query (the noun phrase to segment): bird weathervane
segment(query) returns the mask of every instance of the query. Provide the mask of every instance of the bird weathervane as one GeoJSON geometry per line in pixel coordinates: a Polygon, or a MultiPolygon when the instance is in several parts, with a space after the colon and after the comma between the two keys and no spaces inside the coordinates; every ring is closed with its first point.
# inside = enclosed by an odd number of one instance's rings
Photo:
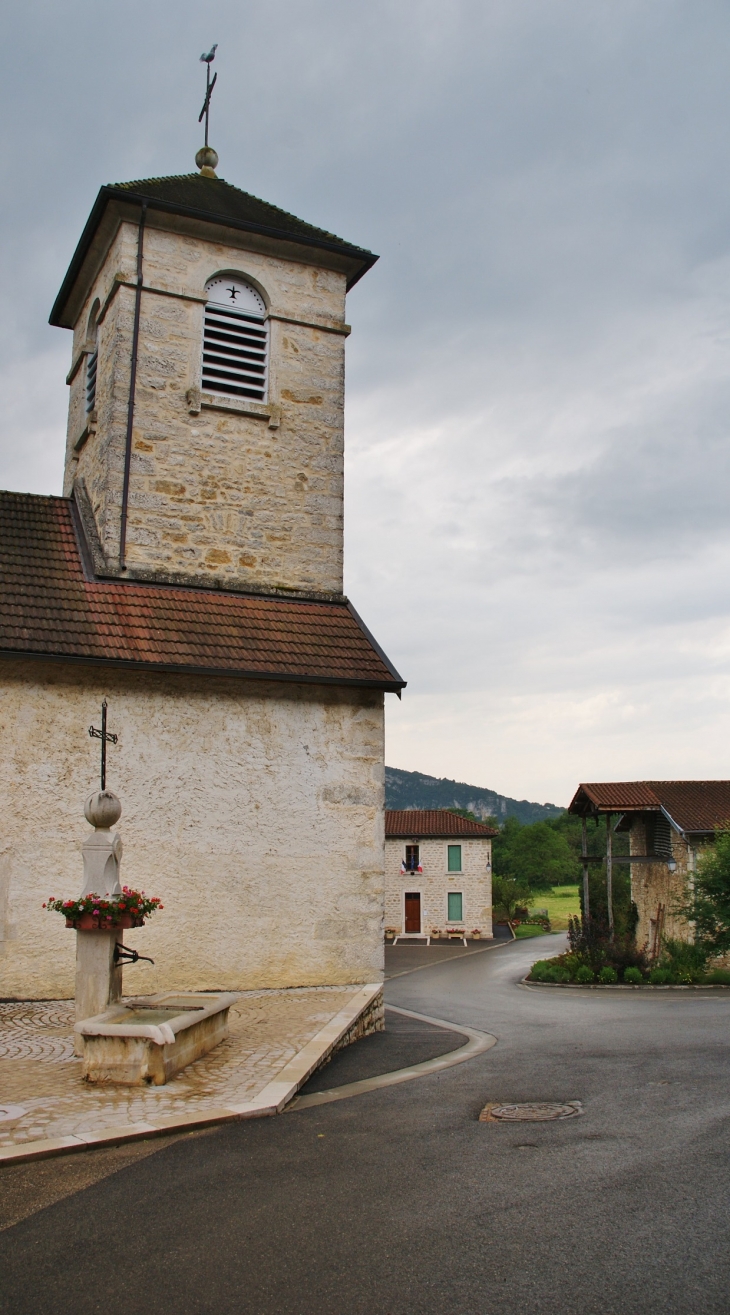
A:
{"type": "Polygon", "coordinates": [[[211,81],[211,65],[214,59],[217,47],[217,43],[212,46],[209,52],[200,56],[200,61],[206,63],[206,92],[204,102],[199,117],[199,124],[205,117],[205,148],[207,149],[209,145],[208,139],[209,125],[209,114],[211,97],[217,78],[217,73],[215,73],[211,81]]]}

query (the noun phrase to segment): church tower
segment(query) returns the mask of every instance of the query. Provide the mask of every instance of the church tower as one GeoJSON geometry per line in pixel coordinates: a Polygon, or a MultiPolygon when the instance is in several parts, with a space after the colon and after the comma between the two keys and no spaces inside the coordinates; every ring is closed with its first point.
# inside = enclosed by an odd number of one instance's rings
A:
{"type": "Polygon", "coordinates": [[[208,161],[199,173],[101,187],[49,320],[73,331],[64,493],[74,500],[96,576],[300,597],[341,598],[343,562],[343,454],[345,295],[378,258],[217,178],[208,161]]]}

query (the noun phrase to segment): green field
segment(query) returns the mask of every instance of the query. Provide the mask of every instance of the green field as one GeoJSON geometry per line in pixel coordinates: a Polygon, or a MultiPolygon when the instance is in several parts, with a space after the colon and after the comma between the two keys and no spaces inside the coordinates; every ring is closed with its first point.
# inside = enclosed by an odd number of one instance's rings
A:
{"type": "Polygon", "coordinates": [[[536,892],[530,911],[543,908],[547,909],[552,928],[554,931],[567,930],[569,915],[580,915],[579,885],[565,885],[554,887],[550,892],[536,892]]]}
{"type": "Polygon", "coordinates": [[[514,928],[515,936],[518,939],[528,938],[547,934],[540,925],[521,924],[514,928]]]}

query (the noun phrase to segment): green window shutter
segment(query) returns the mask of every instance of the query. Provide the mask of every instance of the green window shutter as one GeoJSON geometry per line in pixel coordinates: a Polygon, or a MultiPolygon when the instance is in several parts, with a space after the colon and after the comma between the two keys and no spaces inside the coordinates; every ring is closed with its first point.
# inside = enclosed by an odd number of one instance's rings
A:
{"type": "Polygon", "coordinates": [[[461,872],[462,868],[462,849],[461,845],[448,845],[448,872],[461,872]]]}
{"type": "Polygon", "coordinates": [[[448,892],[448,921],[453,922],[461,922],[463,919],[463,900],[461,892],[448,892]]]}

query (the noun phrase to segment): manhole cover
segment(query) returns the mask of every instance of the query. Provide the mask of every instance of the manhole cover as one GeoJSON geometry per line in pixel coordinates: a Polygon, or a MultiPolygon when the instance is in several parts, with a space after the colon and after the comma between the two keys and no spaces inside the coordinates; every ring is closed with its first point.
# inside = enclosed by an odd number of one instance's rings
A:
{"type": "Polygon", "coordinates": [[[479,1115],[479,1121],[518,1122],[524,1121],[529,1122],[549,1121],[577,1116],[584,1112],[580,1101],[574,1101],[566,1103],[546,1102],[527,1102],[515,1104],[488,1103],[479,1115]]]}
{"type": "Polygon", "coordinates": [[[25,1108],[19,1105],[5,1104],[0,1106],[0,1123],[14,1121],[16,1121],[23,1117],[27,1112],[25,1108]]]}

